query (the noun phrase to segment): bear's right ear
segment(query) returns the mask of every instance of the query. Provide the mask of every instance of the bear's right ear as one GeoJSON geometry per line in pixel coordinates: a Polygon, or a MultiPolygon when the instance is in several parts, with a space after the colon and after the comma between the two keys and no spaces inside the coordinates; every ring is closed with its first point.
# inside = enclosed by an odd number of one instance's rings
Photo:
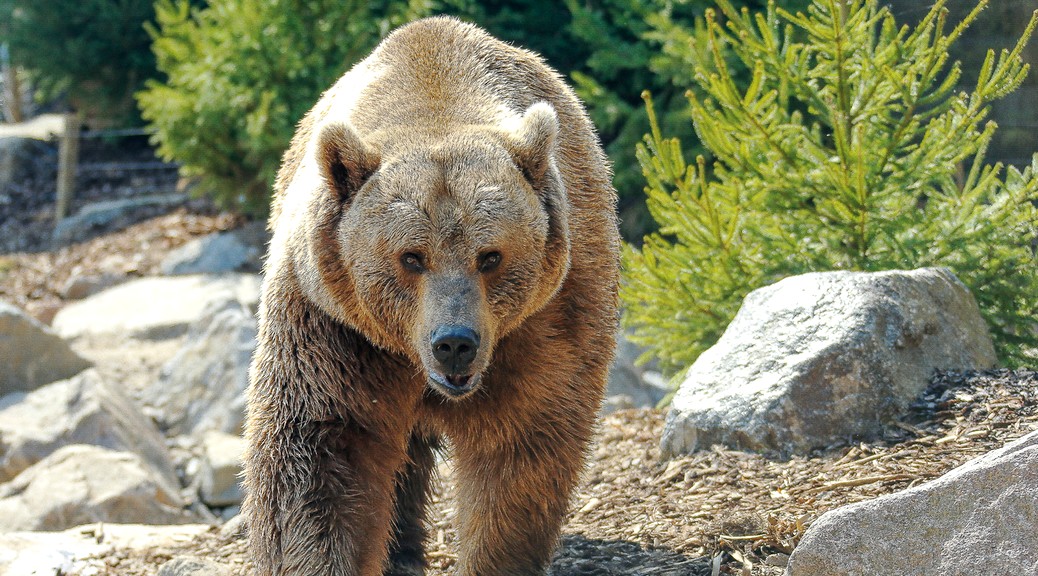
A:
{"type": "Polygon", "coordinates": [[[350,200],[371,175],[378,169],[380,162],[379,154],[363,142],[352,126],[345,122],[330,122],[320,128],[317,145],[316,155],[323,176],[340,201],[350,200]]]}

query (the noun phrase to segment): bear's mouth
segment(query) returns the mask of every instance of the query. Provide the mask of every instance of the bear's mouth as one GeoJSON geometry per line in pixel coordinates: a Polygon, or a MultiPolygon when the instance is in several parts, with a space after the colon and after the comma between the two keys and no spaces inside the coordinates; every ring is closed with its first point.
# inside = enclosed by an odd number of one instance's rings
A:
{"type": "Polygon", "coordinates": [[[429,373],[429,382],[432,387],[453,399],[459,399],[470,394],[478,387],[480,380],[480,374],[465,375],[455,374],[442,374],[431,371],[429,373]]]}

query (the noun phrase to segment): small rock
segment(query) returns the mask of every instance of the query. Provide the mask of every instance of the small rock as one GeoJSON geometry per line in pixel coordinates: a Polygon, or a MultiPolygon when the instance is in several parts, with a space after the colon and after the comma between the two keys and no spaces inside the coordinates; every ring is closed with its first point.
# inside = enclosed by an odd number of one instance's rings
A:
{"type": "Polygon", "coordinates": [[[73,276],[65,283],[60,292],[62,298],[69,300],[79,300],[100,292],[117,284],[127,278],[123,276],[112,274],[97,274],[95,275],[77,275],[73,276]]]}
{"type": "Polygon", "coordinates": [[[239,505],[244,497],[238,479],[242,468],[242,459],[245,449],[245,442],[242,437],[212,430],[203,436],[202,445],[204,456],[202,463],[200,490],[202,501],[215,508],[239,505]]]}
{"type": "Polygon", "coordinates": [[[32,301],[26,303],[25,312],[42,324],[46,326],[50,326],[57,314],[63,306],[62,302],[42,301],[32,301]]]}
{"type": "Polygon", "coordinates": [[[184,503],[176,491],[170,491],[165,487],[176,483],[174,478],[159,478],[138,456],[125,452],[117,452],[96,446],[73,445],[62,448],[24,471],[13,480],[0,486],[0,531],[41,530],[63,530],[76,525],[99,522],[114,523],[181,524],[198,520],[184,510],[184,503]]]}
{"type": "Polygon", "coordinates": [[[6,302],[0,300],[0,397],[12,392],[33,390],[45,384],[70,377],[88,368],[91,364],[74,352],[62,338],[48,327],[6,302]]]}
{"type": "Polygon", "coordinates": [[[228,519],[220,528],[220,536],[225,539],[242,538],[246,535],[247,526],[246,525],[246,519],[244,515],[239,513],[228,519]]]}
{"type": "Polygon", "coordinates": [[[740,449],[801,453],[851,438],[866,438],[879,432],[883,423],[902,415],[927,385],[934,369],[989,368],[997,362],[988,330],[975,301],[964,285],[947,269],[930,268],[911,271],[814,273],[789,278],[751,293],[717,344],[703,353],[690,368],[668,414],[662,442],[664,456],[682,454],[717,443],[740,449]]]}
{"type": "Polygon", "coordinates": [[[630,341],[622,330],[616,334],[617,345],[615,358],[609,374],[606,393],[607,399],[603,406],[602,412],[607,413],[620,409],[640,407],[656,407],[669,391],[658,374],[650,370],[651,366],[642,366],[637,363],[638,358],[644,353],[644,349],[630,341]]]}
{"type": "Polygon", "coordinates": [[[205,559],[189,556],[180,556],[172,559],[162,565],[159,570],[158,576],[223,576],[230,573],[227,568],[215,562],[205,559]]]}
{"type": "Polygon", "coordinates": [[[860,576],[896,573],[903,576],[956,575],[1009,575],[1038,574],[1038,458],[1038,435],[1036,431],[1000,449],[960,466],[937,479],[897,493],[831,510],[812,523],[790,558],[787,576],[860,576]]]}
{"type": "Polygon", "coordinates": [[[624,394],[608,395],[604,398],[601,409],[601,414],[609,414],[618,411],[636,408],[637,406],[633,399],[628,395],[624,394]]]}
{"type": "Polygon", "coordinates": [[[221,520],[225,522],[232,520],[237,517],[240,516],[241,508],[240,504],[222,508],[219,512],[219,516],[221,520]]]}
{"type": "MultiPolygon", "coordinates": [[[[91,444],[119,451],[129,451],[138,454],[162,478],[173,478],[173,469],[164,439],[131,399],[118,388],[107,384],[92,368],[70,379],[53,383],[27,394],[17,393],[0,398],[0,437],[3,446],[0,450],[0,482],[7,481],[62,447],[71,444],[91,444]]],[[[175,482],[164,487],[171,491],[176,489],[175,482]]]]}
{"type": "Polygon", "coordinates": [[[38,154],[40,142],[32,138],[6,136],[0,138],[0,190],[10,185],[25,180],[31,176],[33,165],[33,161],[38,154]]]}
{"type": "Polygon", "coordinates": [[[92,524],[73,528],[60,532],[18,532],[0,533],[0,573],[11,576],[72,574],[81,575],[110,573],[111,566],[105,560],[113,556],[116,550],[123,551],[151,550],[179,545],[209,530],[211,526],[196,524],[169,526],[152,526],[128,524],[92,524]]]}
{"type": "Polygon", "coordinates": [[[774,553],[770,554],[765,558],[764,563],[770,566],[779,567],[783,568],[787,566],[790,557],[786,554],[782,553],[774,553]]]}
{"type": "Polygon", "coordinates": [[[166,275],[205,274],[212,274],[239,271],[244,269],[257,259],[258,248],[243,243],[238,235],[231,232],[222,232],[207,235],[193,240],[167,255],[161,266],[162,273],[166,275]]]}

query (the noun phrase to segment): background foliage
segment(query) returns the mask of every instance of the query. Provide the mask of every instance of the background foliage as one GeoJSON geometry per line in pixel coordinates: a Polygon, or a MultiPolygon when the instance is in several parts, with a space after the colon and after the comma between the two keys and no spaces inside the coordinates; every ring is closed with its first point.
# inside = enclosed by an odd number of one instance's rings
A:
{"type": "Polygon", "coordinates": [[[428,8],[420,2],[375,2],[360,0],[211,0],[205,8],[192,9],[186,0],[159,0],[156,5],[157,26],[150,27],[160,70],[168,77],[164,82],[151,81],[138,98],[143,115],[156,128],[160,154],[180,162],[184,173],[198,178],[202,190],[223,206],[261,217],[268,210],[270,186],[296,124],[317,99],[352,63],[358,61],[392,28],[422,14],[428,8]]]}
{"type": "Polygon", "coordinates": [[[971,92],[956,92],[961,66],[949,61],[948,48],[977,16],[983,3],[956,26],[946,22],[941,1],[916,28],[898,27],[890,13],[874,0],[816,0],[805,14],[793,14],[772,6],[764,13],[752,15],[719,0],[723,14],[708,16],[708,49],[712,57],[696,64],[694,78],[704,97],[690,91],[691,117],[698,135],[717,160],[712,164],[701,158],[687,166],[679,141],[663,137],[657,122],[637,153],[648,182],[649,208],[661,227],[638,248],[625,252],[628,280],[622,295],[628,307],[627,323],[672,371],[688,365],[719,337],[748,291],[790,275],[819,270],[880,270],[948,265],[972,290],[993,333],[1000,357],[1012,366],[1034,361],[1038,344],[1038,266],[1034,244],[1038,231],[1038,159],[1024,171],[985,163],[985,151],[997,127],[986,120],[991,103],[1018,87],[1028,70],[1019,57],[1038,15],[1012,51],[990,52],[971,92]],[[724,55],[732,53],[754,73],[748,87],[736,83],[724,55]]]}
{"type": "MultiPolygon", "coordinates": [[[[182,163],[220,203],[261,217],[267,207],[267,194],[282,151],[287,147],[295,123],[324,90],[393,27],[407,20],[433,13],[448,13],[479,24],[498,37],[539,52],[565,76],[569,77],[586,103],[614,164],[626,236],[636,240],[655,226],[644,208],[643,182],[632,151],[648,126],[639,91],[651,89],[661,104],[663,127],[682,138],[691,152],[699,149],[687,117],[684,73],[690,39],[705,32],[693,24],[709,4],[708,0],[606,0],[551,2],[540,0],[457,0],[366,3],[356,2],[214,0],[204,9],[189,10],[184,0],[160,0],[157,5],[158,26],[152,28],[159,68],[169,79],[151,83],[139,98],[144,115],[157,129],[161,153],[182,163]]],[[[738,5],[759,6],[763,0],[748,0],[738,5]]],[[[784,4],[799,5],[804,0],[788,0],[784,4]]]]}
{"type": "Polygon", "coordinates": [[[88,115],[129,122],[137,116],[132,94],[142,87],[144,81],[155,76],[154,58],[150,49],[151,40],[142,26],[154,16],[153,0],[0,0],[0,42],[8,42],[12,60],[27,70],[40,96],[46,100],[66,93],[72,106],[88,115]]]}

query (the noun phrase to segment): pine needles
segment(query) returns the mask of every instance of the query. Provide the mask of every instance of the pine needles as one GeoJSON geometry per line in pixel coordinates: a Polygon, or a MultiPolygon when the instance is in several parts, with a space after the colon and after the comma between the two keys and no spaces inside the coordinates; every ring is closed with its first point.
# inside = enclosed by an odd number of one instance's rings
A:
{"type": "Polygon", "coordinates": [[[1038,11],[1013,50],[990,51],[971,91],[957,91],[962,73],[958,62],[950,62],[948,49],[987,4],[983,0],[960,24],[949,25],[943,0],[939,0],[917,27],[898,26],[889,11],[875,0],[815,0],[804,13],[790,14],[771,3],[764,13],[735,10],[727,0],[719,0],[719,12],[708,12],[706,57],[692,71],[697,90],[688,92],[693,127],[714,158],[687,164],[677,141],[663,137],[652,111],[652,99],[646,95],[652,130],[637,151],[647,183],[648,207],[661,228],[625,254],[627,280],[621,294],[627,306],[626,322],[671,372],[686,366],[719,337],[748,291],[790,275],[822,270],[878,270],[947,265],[971,288],[991,329],[1001,360],[1009,366],[1033,365],[1038,356],[1038,260],[1035,255],[1038,219],[1038,156],[1024,171],[985,162],[985,152],[997,127],[988,118],[990,103],[1017,89],[1029,70],[1019,55],[1038,22],[1038,11]],[[754,73],[749,84],[736,82],[729,68],[733,58],[754,73]]]}

